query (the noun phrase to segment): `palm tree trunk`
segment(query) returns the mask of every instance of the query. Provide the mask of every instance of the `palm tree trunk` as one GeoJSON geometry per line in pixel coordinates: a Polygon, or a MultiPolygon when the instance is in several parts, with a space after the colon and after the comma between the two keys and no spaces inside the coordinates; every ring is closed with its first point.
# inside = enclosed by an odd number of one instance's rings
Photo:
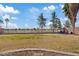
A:
{"type": "Polygon", "coordinates": [[[41,34],[43,31],[43,26],[41,26],[41,34]]]}
{"type": "Polygon", "coordinates": [[[8,29],[8,22],[6,20],[6,29],[8,29]]]}

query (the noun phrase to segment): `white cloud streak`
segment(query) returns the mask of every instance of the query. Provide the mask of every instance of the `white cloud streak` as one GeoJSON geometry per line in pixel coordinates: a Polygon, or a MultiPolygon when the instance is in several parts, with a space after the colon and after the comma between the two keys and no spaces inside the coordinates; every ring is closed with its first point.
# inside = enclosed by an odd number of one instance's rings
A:
{"type": "Polygon", "coordinates": [[[47,6],[43,8],[43,10],[47,11],[50,10],[48,11],[55,10],[55,6],[53,5],[49,5],[51,6],[47,6]]]}
{"type": "Polygon", "coordinates": [[[0,14],[1,12],[4,13],[9,13],[16,14],[21,13],[18,11],[20,10],[14,9],[14,7],[6,6],[8,5],[4,6],[1,4],[0,5],[0,14]]]}
{"type": "Polygon", "coordinates": [[[2,15],[3,20],[3,24],[2,25],[1,24],[2,28],[6,28],[6,24],[5,19],[8,18],[9,20],[8,24],[7,25],[8,30],[9,29],[13,29],[18,28],[17,24],[15,23],[10,22],[10,19],[16,19],[16,17],[11,17],[10,15],[6,14],[3,16],[2,15]]]}
{"type": "MultiPolygon", "coordinates": [[[[14,29],[18,28],[17,24],[9,22],[8,21],[7,28],[10,29],[14,29]]],[[[6,23],[5,21],[2,25],[2,28],[6,28],[6,23]]]]}
{"type": "Polygon", "coordinates": [[[59,5],[61,9],[64,7],[64,4],[61,4],[59,5]]]}

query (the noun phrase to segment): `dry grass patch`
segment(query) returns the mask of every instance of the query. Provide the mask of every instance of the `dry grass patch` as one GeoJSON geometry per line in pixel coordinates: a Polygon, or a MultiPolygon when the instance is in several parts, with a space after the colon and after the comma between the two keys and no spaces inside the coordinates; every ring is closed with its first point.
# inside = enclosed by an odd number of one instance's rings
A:
{"type": "Polygon", "coordinates": [[[42,48],[55,49],[56,50],[70,52],[79,53],[79,36],[77,35],[78,36],[74,35],[70,35],[56,34],[16,34],[14,35],[1,35],[0,38],[0,51],[10,50],[11,49],[26,48],[35,48],[33,47],[38,48],[42,48]]]}

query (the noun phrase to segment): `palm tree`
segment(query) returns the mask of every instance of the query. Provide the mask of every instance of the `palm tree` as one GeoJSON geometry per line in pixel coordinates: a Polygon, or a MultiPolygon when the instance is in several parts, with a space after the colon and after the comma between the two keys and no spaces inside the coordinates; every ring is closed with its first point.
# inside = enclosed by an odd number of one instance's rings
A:
{"type": "Polygon", "coordinates": [[[79,4],[77,3],[67,3],[63,6],[65,7],[63,8],[65,16],[66,16],[70,19],[73,29],[73,33],[75,33],[75,26],[76,18],[79,8],[79,4]]]}
{"type": "Polygon", "coordinates": [[[7,27],[9,20],[8,18],[5,19],[6,25],[6,30],[7,28],[7,27]]]}
{"type": "Polygon", "coordinates": [[[42,12],[38,19],[39,25],[40,28],[43,29],[44,29],[44,28],[46,25],[46,20],[43,15],[43,14],[42,12]]]}
{"type": "Polygon", "coordinates": [[[61,30],[62,27],[61,22],[59,18],[55,18],[57,19],[57,26],[58,30],[62,31],[61,30]]]}
{"type": "Polygon", "coordinates": [[[54,29],[56,28],[56,12],[54,12],[56,11],[52,12],[52,19],[49,21],[52,22],[52,28],[54,33],[54,29]]]}

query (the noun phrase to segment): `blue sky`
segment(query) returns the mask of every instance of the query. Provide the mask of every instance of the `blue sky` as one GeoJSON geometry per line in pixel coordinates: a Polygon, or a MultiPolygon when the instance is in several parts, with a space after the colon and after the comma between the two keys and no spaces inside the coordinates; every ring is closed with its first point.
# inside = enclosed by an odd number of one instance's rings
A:
{"type": "MultiPolygon", "coordinates": [[[[3,3],[5,4],[0,4],[0,18],[3,19],[4,23],[4,24],[1,25],[5,28],[6,25],[4,20],[5,18],[9,18],[9,20],[10,20],[8,24],[8,28],[37,28],[38,26],[38,20],[37,22],[38,16],[41,14],[39,13],[44,13],[44,16],[47,20],[46,24],[48,28],[50,23],[49,21],[51,20],[51,14],[54,10],[55,11],[57,16],[61,21],[63,25],[67,19],[68,20],[69,19],[65,16],[64,15],[62,8],[63,8],[64,4],[60,3],[3,3]]],[[[78,24],[78,20],[77,21],[76,25],[78,26],[79,22],[78,24]]],[[[78,18],[78,17],[77,15],[77,20],[78,18]]]]}

